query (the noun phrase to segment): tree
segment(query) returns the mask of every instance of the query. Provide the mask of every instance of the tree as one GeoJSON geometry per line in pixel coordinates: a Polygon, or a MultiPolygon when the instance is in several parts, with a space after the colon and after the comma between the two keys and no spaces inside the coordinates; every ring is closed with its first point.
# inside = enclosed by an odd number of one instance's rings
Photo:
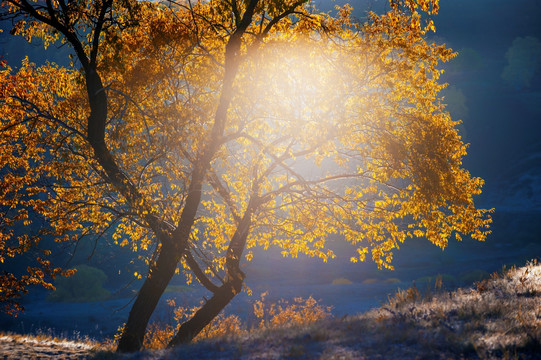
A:
{"type": "MultiPolygon", "coordinates": [[[[440,89],[438,64],[455,56],[446,46],[427,43],[423,36],[435,26],[420,13],[437,14],[438,0],[390,1],[390,10],[381,16],[370,12],[365,24],[353,19],[349,5],[337,9],[335,14],[319,14],[308,1],[278,1],[140,2],[131,0],[53,1],[6,0],[2,17],[18,19],[12,33],[42,37],[46,45],[58,40],[73,48],[75,64],[69,69],[50,64],[39,67],[26,63],[14,74],[5,66],[1,74],[3,173],[2,211],[12,222],[29,220],[29,214],[50,224],[44,231],[61,241],[76,242],[85,235],[99,241],[109,232],[119,245],[150,251],[148,273],[130,312],[118,346],[118,351],[137,351],[141,346],[147,323],[159,299],[179,266],[188,278],[195,278],[213,294],[191,318],[180,326],[169,346],[190,342],[242,289],[245,275],[240,268],[241,261],[252,259],[251,247],[280,246],[287,257],[303,253],[326,260],[335,256],[326,246],[328,236],[335,234],[358,249],[351,261],[364,261],[368,253],[379,267],[391,268],[393,250],[408,238],[423,237],[443,248],[451,236],[466,234],[484,241],[491,220],[486,210],[476,209],[473,200],[484,184],[461,167],[466,148],[438,95],[440,89]]],[[[9,223],[2,226],[5,250],[10,239],[9,223]]]]}
{"type": "Polygon", "coordinates": [[[531,84],[531,82],[541,66],[541,43],[537,38],[530,36],[518,37],[514,39],[512,44],[507,51],[505,55],[507,63],[501,75],[502,79],[508,84],[515,87],[517,89],[528,88],[531,84]]]}

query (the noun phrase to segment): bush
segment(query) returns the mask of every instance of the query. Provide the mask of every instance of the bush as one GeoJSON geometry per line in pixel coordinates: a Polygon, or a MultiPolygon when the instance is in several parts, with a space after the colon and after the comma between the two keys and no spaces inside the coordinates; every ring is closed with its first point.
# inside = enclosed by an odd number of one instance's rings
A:
{"type": "Polygon", "coordinates": [[[443,284],[448,288],[456,286],[458,280],[454,276],[447,274],[439,274],[435,276],[426,276],[416,279],[415,281],[422,289],[429,288],[433,285],[436,290],[440,290],[443,284]]]}
{"type": "Polygon", "coordinates": [[[76,267],[76,271],[74,275],[70,277],[60,277],[55,280],[54,285],[56,289],[48,298],[49,301],[62,302],[85,302],[105,300],[110,297],[110,292],[102,287],[103,283],[107,280],[106,274],[100,269],[83,264],[76,267]]]}
{"type": "Polygon", "coordinates": [[[486,279],[490,278],[490,274],[483,270],[477,269],[461,274],[459,278],[460,282],[467,285],[470,285],[486,279]]]}
{"type": "Polygon", "coordinates": [[[260,300],[256,300],[253,306],[254,314],[259,321],[258,327],[261,329],[267,329],[285,326],[291,326],[306,325],[332,316],[331,311],[331,307],[321,305],[314,299],[311,296],[306,299],[299,297],[294,298],[292,303],[282,299],[275,303],[266,303],[265,299],[267,292],[261,294],[260,300]]]}
{"type": "Polygon", "coordinates": [[[379,282],[379,280],[374,278],[369,278],[364,280],[363,280],[362,284],[375,284],[379,282]]]}
{"type": "MultiPolygon", "coordinates": [[[[261,294],[260,300],[256,300],[253,305],[253,311],[257,322],[249,326],[241,321],[238,316],[220,314],[195,337],[194,341],[224,337],[244,335],[253,330],[266,330],[294,326],[304,326],[328,318],[332,317],[331,308],[321,305],[311,297],[306,299],[299,297],[294,298],[292,303],[282,299],[276,302],[268,303],[265,299],[267,292],[261,294]]],[[[168,299],[167,304],[173,311],[168,320],[149,324],[143,343],[144,349],[161,349],[165,348],[183,322],[192,317],[199,308],[177,307],[174,299],[168,299]]],[[[120,327],[114,341],[118,341],[124,327],[120,327]]]]}
{"type": "Polygon", "coordinates": [[[537,38],[530,36],[520,37],[515,38],[511,46],[506,53],[505,56],[508,62],[501,75],[502,79],[512,86],[518,89],[526,88],[530,86],[535,75],[539,70],[541,63],[541,42],[537,38]]]}
{"type": "Polygon", "coordinates": [[[332,285],[348,285],[353,284],[351,283],[353,282],[346,278],[337,278],[332,281],[332,285]]]}
{"type": "MultiPolygon", "coordinates": [[[[177,307],[174,299],[168,299],[167,304],[172,311],[169,315],[169,319],[164,322],[154,322],[149,324],[143,343],[144,349],[164,349],[178,330],[181,324],[193,316],[200,307],[185,308],[187,307],[177,307]]],[[[245,327],[240,318],[234,315],[230,315],[226,316],[222,313],[216,317],[194,338],[194,342],[202,340],[226,336],[232,336],[241,334],[245,332],[245,327]]],[[[115,337],[117,342],[123,330],[122,326],[115,337]]]]}

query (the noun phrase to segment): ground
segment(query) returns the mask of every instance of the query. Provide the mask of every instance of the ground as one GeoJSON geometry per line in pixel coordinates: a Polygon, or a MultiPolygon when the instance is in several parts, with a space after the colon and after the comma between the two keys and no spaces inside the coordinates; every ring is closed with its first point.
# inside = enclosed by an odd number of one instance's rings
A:
{"type": "Polygon", "coordinates": [[[90,357],[92,355],[91,351],[95,345],[80,342],[50,339],[41,339],[38,337],[27,337],[19,335],[4,335],[0,337],[0,358],[5,359],[18,359],[63,360],[82,359],[90,357]]]}
{"type": "Polygon", "coordinates": [[[240,333],[228,337],[208,340],[171,350],[146,351],[127,355],[117,355],[95,343],[88,342],[73,342],[5,334],[0,337],[0,358],[9,359],[127,359],[131,360],[178,359],[396,359],[519,359],[531,360],[541,359],[541,265],[531,262],[525,266],[496,273],[489,279],[477,282],[470,287],[449,291],[443,289],[440,282],[436,281],[432,290],[421,293],[416,287],[396,293],[387,304],[362,314],[321,321],[307,325],[280,327],[240,333]]]}

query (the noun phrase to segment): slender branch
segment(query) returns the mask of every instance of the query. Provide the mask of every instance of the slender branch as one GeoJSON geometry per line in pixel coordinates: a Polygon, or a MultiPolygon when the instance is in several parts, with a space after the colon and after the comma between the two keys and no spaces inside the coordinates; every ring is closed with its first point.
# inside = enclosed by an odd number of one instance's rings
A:
{"type": "Polygon", "coordinates": [[[11,96],[15,99],[19,101],[19,102],[28,106],[39,116],[53,121],[60,125],[62,127],[78,135],[83,139],[87,139],[86,135],[82,133],[78,130],[69,125],[65,122],[53,116],[42,111],[33,103],[27,100],[21,98],[17,96],[11,96]]]}
{"type": "Polygon", "coordinates": [[[53,8],[51,0],[46,0],[47,10],[50,17],[53,22],[60,24],[56,16],[56,13],[54,9],[53,8]]]}
{"type": "Polygon", "coordinates": [[[303,14],[297,11],[296,12],[296,8],[301,5],[308,2],[308,0],[301,0],[291,5],[292,6],[279,15],[273,18],[266,26],[262,33],[262,36],[266,36],[273,26],[286,17],[294,13],[299,14],[303,14]]]}
{"type": "Polygon", "coordinates": [[[44,15],[33,6],[26,0],[22,0],[18,2],[14,0],[7,0],[7,1],[33,17],[37,20],[46,24],[56,29],[65,36],[67,41],[73,46],[79,60],[85,70],[89,70],[89,60],[85,53],[84,48],[77,36],[73,28],[63,25],[55,18],[51,18],[44,15]]]}
{"type": "Polygon", "coordinates": [[[165,155],[163,154],[159,154],[151,158],[147,161],[146,162],[140,172],[140,173],[138,177],[138,187],[140,187],[143,179],[143,176],[147,168],[153,163],[157,161],[165,155]]]}
{"type": "MultiPolygon", "coordinates": [[[[139,105],[132,97],[120,90],[113,88],[109,86],[105,86],[107,87],[103,87],[103,91],[107,91],[106,90],[114,92],[119,94],[124,97],[127,102],[131,102],[136,108],[143,116],[143,120],[149,142],[152,142],[152,139],[147,121],[146,122],[146,117],[151,118],[149,119],[157,120],[155,117],[149,114],[143,109],[139,105]]],[[[124,112],[124,110],[121,114],[121,118],[123,116],[124,112]]]]}
{"type": "Polygon", "coordinates": [[[231,0],[232,11],[234,15],[235,19],[235,25],[239,26],[238,25],[240,21],[240,15],[237,4],[237,0],[231,0]]]}
{"type": "Polygon", "coordinates": [[[103,2],[98,19],[96,22],[96,27],[94,30],[94,32],[92,44],[92,48],[90,54],[90,65],[95,67],[98,51],[101,34],[105,20],[105,16],[109,8],[112,4],[112,0],[108,0],[103,2]]]}
{"type": "Polygon", "coordinates": [[[188,265],[200,283],[211,292],[216,293],[219,287],[212,283],[210,279],[206,276],[199,266],[197,262],[193,257],[189,250],[185,252],[184,257],[188,265]]]}
{"type": "Polygon", "coordinates": [[[214,171],[210,170],[207,177],[209,182],[222,198],[228,206],[237,224],[239,223],[241,219],[236,208],[236,207],[231,198],[231,195],[229,191],[220,180],[217,175],[214,171]]]}
{"type": "Polygon", "coordinates": [[[213,274],[217,279],[219,279],[222,284],[226,282],[225,281],[222,276],[218,272],[213,264],[213,259],[210,259],[208,255],[201,249],[199,248],[195,242],[192,242],[192,248],[201,261],[202,261],[213,274]]]}
{"type": "Polygon", "coordinates": [[[98,235],[94,240],[94,245],[91,253],[88,257],[87,259],[90,260],[95,253],[97,246],[98,240],[103,237],[104,234],[111,228],[112,228],[115,223],[119,220],[121,216],[119,215],[104,228],[98,235]]]}

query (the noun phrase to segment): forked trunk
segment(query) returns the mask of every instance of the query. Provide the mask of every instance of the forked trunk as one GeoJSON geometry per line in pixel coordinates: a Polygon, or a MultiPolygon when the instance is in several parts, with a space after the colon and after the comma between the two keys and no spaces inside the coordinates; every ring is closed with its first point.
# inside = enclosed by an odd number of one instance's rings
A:
{"type": "Polygon", "coordinates": [[[256,206],[257,201],[251,199],[245,212],[243,217],[240,221],[228,247],[226,262],[226,280],[213,295],[195,314],[191,319],[182,324],[174,338],[169,342],[168,347],[172,347],[181,344],[191,342],[230,302],[242,289],[245,274],[240,269],[240,262],[246,243],[252,222],[251,218],[256,206]]]}
{"type": "Polygon", "coordinates": [[[244,274],[240,271],[240,276],[230,281],[226,281],[214,294],[194,315],[191,319],[183,323],[175,336],[168,345],[168,347],[173,347],[182,344],[190,343],[229,303],[242,289],[244,274]]]}
{"type": "MultiPolygon", "coordinates": [[[[201,198],[202,184],[214,155],[220,146],[220,140],[223,136],[228,109],[231,102],[233,84],[239,65],[239,55],[242,36],[251,22],[255,7],[259,0],[251,0],[236,31],[232,34],[226,46],[224,82],[208,145],[195,165],[188,194],[179,225],[172,235],[172,240],[185,239],[181,244],[188,239],[201,198]]],[[[139,350],[142,345],[147,324],[156,306],[168,283],[174,274],[178,262],[184,253],[184,247],[178,250],[174,247],[167,251],[163,248],[152,272],[145,282],[130,312],[129,318],[117,348],[118,352],[130,352],[139,350]]],[[[246,230],[234,236],[242,236],[241,245],[237,250],[239,240],[232,239],[228,255],[228,259],[235,254],[234,267],[227,266],[233,270],[223,285],[216,291],[211,299],[188,321],[182,325],[179,331],[168,346],[190,342],[205,326],[209,324],[242,288],[244,274],[239,270],[238,266],[246,238],[246,230]]],[[[250,223],[249,214],[246,223],[250,223]]]]}

